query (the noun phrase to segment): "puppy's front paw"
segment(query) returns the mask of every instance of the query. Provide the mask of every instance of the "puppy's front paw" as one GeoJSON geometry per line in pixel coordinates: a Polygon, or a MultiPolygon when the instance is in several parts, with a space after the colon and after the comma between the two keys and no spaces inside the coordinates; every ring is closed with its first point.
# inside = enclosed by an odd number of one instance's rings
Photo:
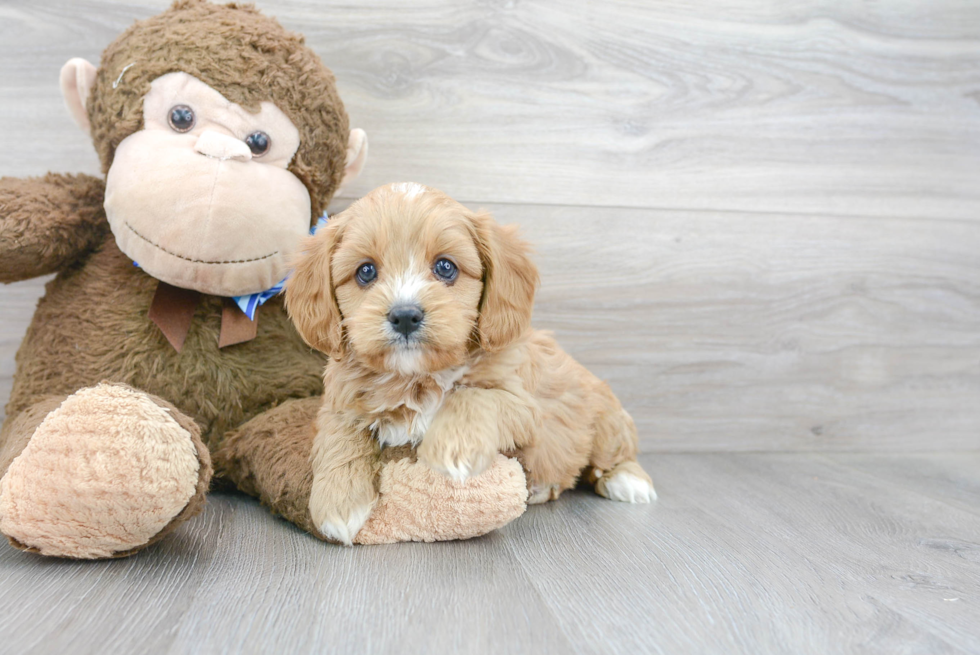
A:
{"type": "Polygon", "coordinates": [[[348,546],[352,545],[354,538],[370,516],[377,501],[377,495],[370,490],[364,488],[360,494],[351,489],[341,495],[340,488],[318,483],[315,479],[310,499],[309,507],[312,520],[318,531],[328,539],[348,546]]]}
{"type": "Polygon", "coordinates": [[[446,423],[441,423],[437,420],[427,433],[417,451],[419,460],[434,470],[447,476],[458,482],[463,482],[484,472],[494,461],[497,455],[496,443],[491,435],[485,434],[486,429],[476,425],[469,426],[465,429],[457,429],[446,423]]]}
{"type": "MultiPolygon", "coordinates": [[[[336,511],[318,512],[320,516],[319,520],[314,513],[314,520],[318,530],[324,537],[350,547],[355,537],[370,516],[375,504],[371,504],[354,507],[345,512],[336,511]]],[[[311,506],[311,515],[313,510],[311,506]]]]}

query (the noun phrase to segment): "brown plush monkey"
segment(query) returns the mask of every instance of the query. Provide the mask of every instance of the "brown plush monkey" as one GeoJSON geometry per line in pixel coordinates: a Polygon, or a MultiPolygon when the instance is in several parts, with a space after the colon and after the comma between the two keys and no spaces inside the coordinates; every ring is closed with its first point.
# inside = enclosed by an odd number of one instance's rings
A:
{"type": "MultiPolygon", "coordinates": [[[[92,135],[106,178],[50,174],[40,179],[0,179],[0,281],[11,282],[54,272],[17,356],[17,370],[0,437],[0,530],[16,547],[58,557],[97,558],[125,556],[153,543],[201,509],[211,479],[213,456],[217,474],[316,535],[307,508],[311,481],[309,454],[325,359],[303,344],[273,293],[251,321],[230,297],[260,294],[285,278],[291,257],[342,181],[356,176],[364,162],[366,142],[362,131],[351,130],[331,74],[301,40],[249,6],[216,6],[200,0],[181,0],[161,15],[136,23],[104,51],[100,67],[73,59],[62,70],[61,87],[75,121],[92,135]]],[[[493,530],[523,513],[527,487],[519,463],[502,458],[486,475],[462,487],[428,470],[403,451],[390,453],[379,474],[380,501],[358,539],[359,543],[465,538],[493,530]]]]}

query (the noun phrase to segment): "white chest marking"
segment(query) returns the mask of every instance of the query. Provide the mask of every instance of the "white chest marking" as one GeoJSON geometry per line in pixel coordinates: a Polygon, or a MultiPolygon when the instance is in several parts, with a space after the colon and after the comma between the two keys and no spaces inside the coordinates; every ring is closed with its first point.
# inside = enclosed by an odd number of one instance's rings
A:
{"type": "Polygon", "coordinates": [[[406,445],[418,446],[441,407],[446,395],[469,370],[468,365],[439,371],[432,376],[443,392],[430,394],[421,406],[409,401],[403,404],[413,412],[410,422],[393,421],[386,419],[377,419],[370,426],[382,448],[406,445]]]}
{"type": "Polygon", "coordinates": [[[413,410],[411,420],[407,422],[384,419],[379,419],[372,423],[370,427],[374,433],[381,447],[391,447],[409,444],[416,447],[421,441],[442,404],[443,396],[441,395],[431,397],[425,404],[418,406],[406,403],[407,408],[413,410]]]}
{"type": "Polygon", "coordinates": [[[421,351],[414,349],[399,349],[386,355],[386,365],[389,369],[393,369],[404,375],[412,375],[418,372],[421,367],[423,355],[421,351]]]}

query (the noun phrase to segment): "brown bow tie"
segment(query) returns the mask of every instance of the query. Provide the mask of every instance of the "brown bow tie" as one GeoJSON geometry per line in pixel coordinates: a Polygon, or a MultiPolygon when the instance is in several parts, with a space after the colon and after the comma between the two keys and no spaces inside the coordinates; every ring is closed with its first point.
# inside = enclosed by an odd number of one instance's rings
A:
{"type": "MultiPolygon", "coordinates": [[[[179,288],[160,281],[153,298],[149,311],[149,317],[162,331],[172,346],[180,353],[190,328],[196,308],[202,295],[196,291],[179,288]]],[[[229,298],[224,298],[219,343],[219,348],[249,341],[257,335],[258,314],[253,321],[229,298]]]]}

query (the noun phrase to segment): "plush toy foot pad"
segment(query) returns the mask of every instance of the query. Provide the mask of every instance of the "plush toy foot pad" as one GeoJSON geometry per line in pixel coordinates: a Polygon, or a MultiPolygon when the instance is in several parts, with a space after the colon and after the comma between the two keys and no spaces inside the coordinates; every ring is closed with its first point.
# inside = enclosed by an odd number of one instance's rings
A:
{"type": "Polygon", "coordinates": [[[166,405],[137,390],[122,385],[103,384],[74,393],[42,421],[23,452],[12,463],[0,483],[0,530],[18,547],[48,555],[75,558],[104,558],[129,554],[155,540],[181,514],[202,504],[210,474],[210,462],[194,423],[166,405]]]}
{"type": "Polygon", "coordinates": [[[407,541],[438,541],[464,539],[480,536],[502,527],[524,513],[528,496],[526,480],[522,466],[518,461],[498,454],[494,464],[485,472],[464,482],[457,482],[407,458],[390,462],[381,467],[379,500],[366,524],[356,535],[354,544],[380,544],[407,541]]]}

